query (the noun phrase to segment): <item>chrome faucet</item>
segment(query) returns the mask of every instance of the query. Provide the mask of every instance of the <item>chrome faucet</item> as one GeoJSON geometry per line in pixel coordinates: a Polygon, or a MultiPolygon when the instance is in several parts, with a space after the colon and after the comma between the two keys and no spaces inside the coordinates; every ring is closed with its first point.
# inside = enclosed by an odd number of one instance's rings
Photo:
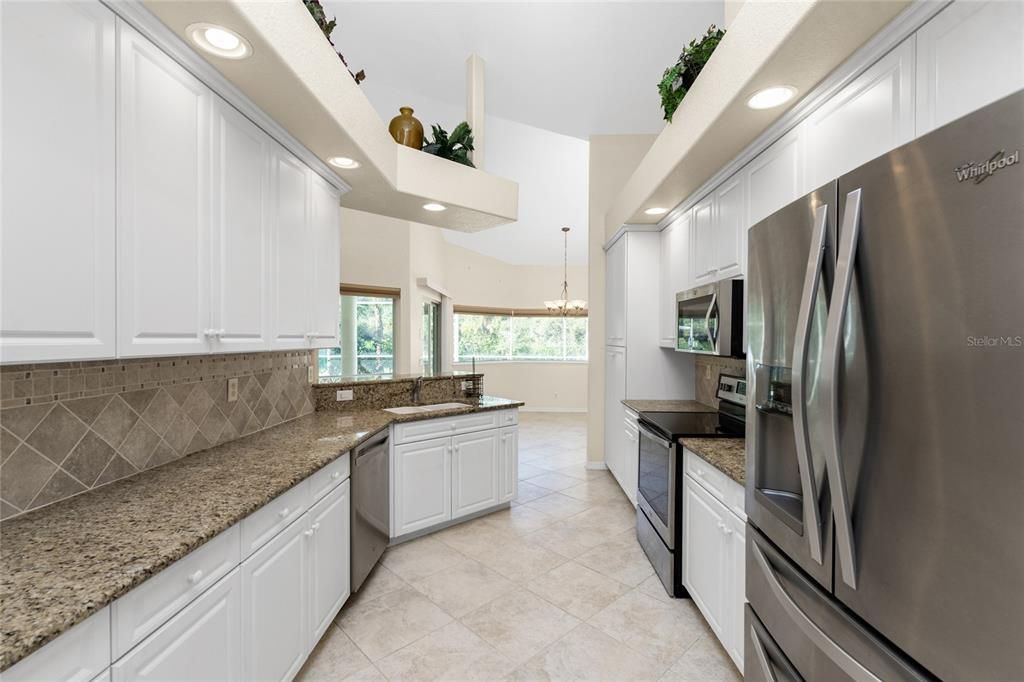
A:
{"type": "Polygon", "coordinates": [[[413,383],[412,394],[412,404],[416,405],[419,403],[422,384],[424,379],[423,375],[418,377],[416,377],[413,383]]]}

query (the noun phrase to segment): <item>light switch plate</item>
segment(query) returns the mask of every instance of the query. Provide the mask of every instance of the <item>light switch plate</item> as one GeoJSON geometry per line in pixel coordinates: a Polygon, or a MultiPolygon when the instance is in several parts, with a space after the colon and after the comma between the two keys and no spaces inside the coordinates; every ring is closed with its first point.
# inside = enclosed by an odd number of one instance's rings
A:
{"type": "Polygon", "coordinates": [[[238,378],[231,378],[227,380],[227,402],[234,402],[238,400],[238,378]]]}
{"type": "Polygon", "coordinates": [[[353,392],[350,388],[345,390],[338,390],[336,394],[336,401],[349,401],[353,400],[353,392]]]}

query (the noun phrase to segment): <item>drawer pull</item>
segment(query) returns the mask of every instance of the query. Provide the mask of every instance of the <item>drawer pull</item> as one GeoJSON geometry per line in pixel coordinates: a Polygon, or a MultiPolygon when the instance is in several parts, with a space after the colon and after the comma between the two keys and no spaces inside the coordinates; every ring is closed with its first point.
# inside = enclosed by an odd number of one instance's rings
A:
{"type": "Polygon", "coordinates": [[[314,533],[315,532],[311,529],[304,531],[304,535],[307,537],[311,537],[314,533]]]}
{"type": "Polygon", "coordinates": [[[203,577],[204,574],[202,570],[198,570],[188,576],[188,582],[193,585],[198,584],[203,577]]]}
{"type": "Polygon", "coordinates": [[[313,524],[312,523],[311,530],[314,531],[314,532],[318,530],[320,526],[320,523],[318,522],[313,524]]]}
{"type": "Polygon", "coordinates": [[[333,480],[337,480],[341,476],[341,472],[337,471],[336,471],[332,473],[331,477],[333,480]]]}
{"type": "Polygon", "coordinates": [[[279,517],[283,519],[287,517],[290,511],[287,507],[285,508],[279,512],[279,517]]]}

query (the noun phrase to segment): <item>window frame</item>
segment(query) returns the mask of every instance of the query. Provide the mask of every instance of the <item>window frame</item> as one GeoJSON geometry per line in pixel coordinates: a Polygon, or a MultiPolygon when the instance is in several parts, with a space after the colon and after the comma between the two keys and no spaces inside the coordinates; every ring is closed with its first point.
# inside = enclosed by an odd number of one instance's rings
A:
{"type": "MultiPolygon", "coordinates": [[[[401,290],[396,288],[346,283],[341,283],[339,287],[339,309],[344,301],[342,297],[390,299],[392,308],[391,327],[391,372],[378,374],[360,372],[358,346],[355,350],[355,377],[382,376],[394,376],[396,372],[395,364],[398,357],[398,328],[400,309],[401,290]]],[[[329,353],[336,349],[340,352],[335,357],[344,357],[343,345],[333,347],[317,349],[317,381],[322,381],[347,375],[329,373],[323,374],[320,369],[320,363],[324,353],[329,353]]],[[[388,356],[378,355],[362,357],[384,358],[388,356]]],[[[339,328],[342,321],[339,310],[339,328]]],[[[356,307],[360,304],[356,300],[356,307]]]]}
{"type": "Polygon", "coordinates": [[[453,310],[452,330],[453,342],[453,363],[460,364],[472,362],[483,363],[531,363],[550,364],[554,363],[585,364],[589,363],[589,351],[588,344],[584,345],[585,355],[581,357],[568,357],[570,331],[567,320],[578,319],[587,320],[586,333],[589,342],[589,319],[585,311],[581,314],[563,315],[544,309],[517,309],[456,305],[453,310]],[[504,356],[498,357],[491,355],[482,357],[478,355],[461,356],[459,347],[460,341],[459,319],[463,316],[483,316],[508,318],[504,356]],[[557,357],[528,357],[515,354],[515,319],[557,318],[562,320],[561,355],[557,357]]]}

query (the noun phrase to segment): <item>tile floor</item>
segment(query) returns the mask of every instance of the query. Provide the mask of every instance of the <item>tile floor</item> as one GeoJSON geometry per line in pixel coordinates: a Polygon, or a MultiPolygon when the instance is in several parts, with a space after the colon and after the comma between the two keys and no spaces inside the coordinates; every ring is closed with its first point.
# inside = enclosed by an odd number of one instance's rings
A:
{"type": "Polygon", "coordinates": [[[520,413],[520,495],[510,508],[389,549],[360,592],[346,604],[299,674],[299,681],[334,680],[677,680],[681,682],[740,680],[740,675],[691,601],[668,598],[634,537],[634,510],[608,472],[585,469],[585,414],[520,413]]]}

